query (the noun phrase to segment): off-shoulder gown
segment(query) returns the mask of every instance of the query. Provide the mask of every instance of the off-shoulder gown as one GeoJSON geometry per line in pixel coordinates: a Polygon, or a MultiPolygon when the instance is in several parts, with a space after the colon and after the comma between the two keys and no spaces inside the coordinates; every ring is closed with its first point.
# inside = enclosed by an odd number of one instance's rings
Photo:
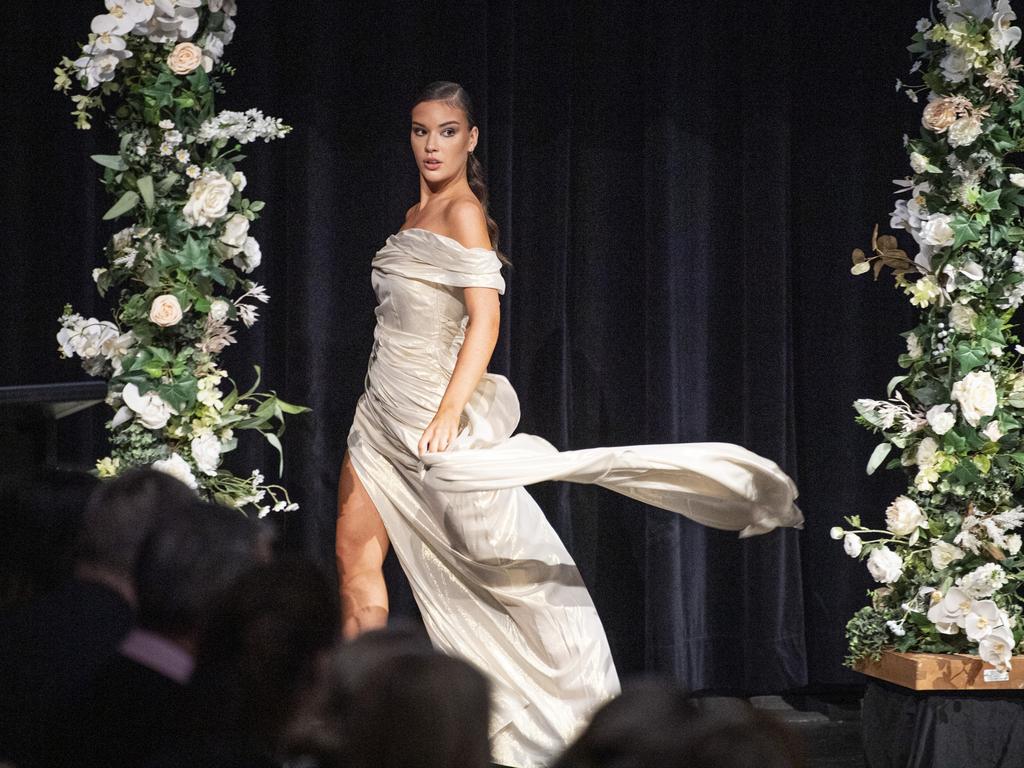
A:
{"type": "Polygon", "coordinates": [[[561,452],[540,436],[513,434],[520,416],[518,398],[506,377],[486,372],[463,411],[459,435],[447,451],[417,455],[418,440],[436,412],[455,365],[467,322],[463,288],[479,285],[505,291],[495,250],[466,247],[454,239],[423,228],[408,228],[390,236],[373,258],[372,283],[378,300],[374,341],[365,381],[347,441],[353,467],[377,509],[414,594],[431,640],[440,650],[469,660],[490,676],[494,694],[490,733],[494,761],[517,768],[545,766],[568,744],[598,706],[619,692],[619,683],[602,625],[573,559],[524,485],[551,479],[597,484],[709,525],[751,535],[802,523],[794,483],[772,462],[731,443],[697,443],[603,447],[561,452]]]}

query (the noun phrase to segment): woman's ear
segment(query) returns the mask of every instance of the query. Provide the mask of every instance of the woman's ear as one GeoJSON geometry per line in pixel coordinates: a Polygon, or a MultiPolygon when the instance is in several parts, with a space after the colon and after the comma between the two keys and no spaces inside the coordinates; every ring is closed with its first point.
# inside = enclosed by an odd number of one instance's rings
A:
{"type": "Polygon", "coordinates": [[[477,126],[473,126],[470,130],[470,143],[468,149],[469,153],[473,151],[477,143],[478,139],[479,131],[477,126]]]}

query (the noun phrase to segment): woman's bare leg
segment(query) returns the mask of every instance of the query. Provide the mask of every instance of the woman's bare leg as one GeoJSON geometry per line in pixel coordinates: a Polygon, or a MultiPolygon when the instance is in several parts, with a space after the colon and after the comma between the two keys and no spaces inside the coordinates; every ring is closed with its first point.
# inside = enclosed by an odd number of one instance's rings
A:
{"type": "Polygon", "coordinates": [[[347,450],[341,466],[338,496],[338,515],[336,529],[336,552],[339,580],[343,638],[349,639],[365,631],[386,625],[388,613],[388,598],[382,567],[389,543],[386,531],[376,508],[356,474],[347,450]]]}

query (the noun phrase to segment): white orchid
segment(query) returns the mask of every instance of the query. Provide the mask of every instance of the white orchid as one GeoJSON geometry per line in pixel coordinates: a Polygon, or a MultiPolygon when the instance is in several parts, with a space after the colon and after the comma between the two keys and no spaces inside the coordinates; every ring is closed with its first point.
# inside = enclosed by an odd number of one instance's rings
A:
{"type": "Polygon", "coordinates": [[[973,601],[970,611],[964,618],[964,627],[968,638],[976,643],[989,634],[995,629],[1001,626],[1006,626],[1008,620],[1005,615],[992,600],[973,601]]]}
{"type": "Polygon", "coordinates": [[[1012,633],[1007,627],[998,627],[980,640],[978,649],[979,657],[984,661],[991,664],[999,670],[1005,670],[1010,668],[1014,644],[1012,633]]]}
{"type": "Polygon", "coordinates": [[[992,18],[993,26],[989,34],[992,45],[1000,51],[1005,51],[1017,45],[1020,41],[1022,32],[1020,28],[1012,26],[1012,22],[1018,18],[1011,8],[1009,0],[999,0],[992,18]]]}

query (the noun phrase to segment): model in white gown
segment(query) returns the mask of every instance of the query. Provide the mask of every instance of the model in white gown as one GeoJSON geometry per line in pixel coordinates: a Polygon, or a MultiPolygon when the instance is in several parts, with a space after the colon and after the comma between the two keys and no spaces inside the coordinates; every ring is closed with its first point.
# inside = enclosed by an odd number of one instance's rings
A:
{"type": "Polygon", "coordinates": [[[802,523],[792,480],[773,463],[732,444],[706,443],[607,447],[560,452],[540,437],[513,433],[520,416],[517,396],[505,376],[485,373],[464,409],[458,437],[446,451],[417,454],[418,442],[441,402],[463,340],[467,317],[462,288],[472,286],[505,288],[495,250],[465,247],[452,238],[425,229],[409,228],[390,236],[373,260],[372,282],[378,301],[374,342],[365,382],[347,442],[352,465],[378,511],[413,592],[432,642],[442,651],[468,659],[489,675],[495,692],[490,738],[495,762],[518,768],[545,766],[562,751],[599,705],[619,692],[619,683],[600,620],[572,557],[523,485],[550,479],[595,483],[709,525],[750,535],[802,523]]]}

